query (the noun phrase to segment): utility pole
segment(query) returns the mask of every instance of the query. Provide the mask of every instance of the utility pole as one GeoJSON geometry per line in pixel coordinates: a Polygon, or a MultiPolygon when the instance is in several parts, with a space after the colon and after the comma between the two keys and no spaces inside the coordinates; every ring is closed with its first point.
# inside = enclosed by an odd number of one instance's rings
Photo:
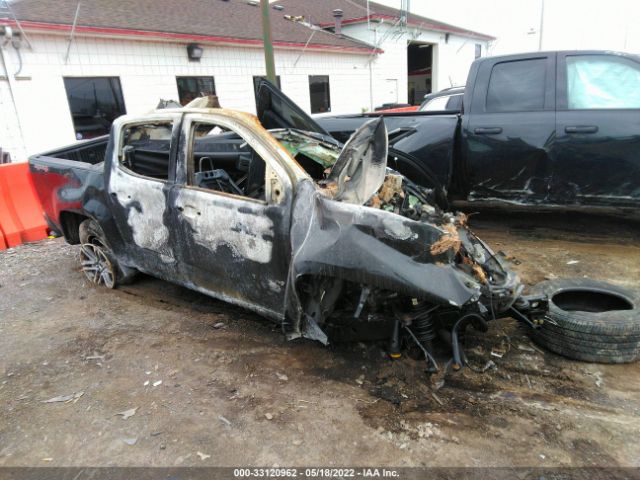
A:
{"type": "Polygon", "coordinates": [[[264,50],[267,79],[275,86],[277,86],[274,56],[272,40],[270,19],[269,0],[261,0],[264,50]]]}
{"type": "Polygon", "coordinates": [[[543,34],[544,12],[544,0],[541,0],[541,11],[540,16],[539,37],[539,51],[541,51],[542,50],[543,34]]]}

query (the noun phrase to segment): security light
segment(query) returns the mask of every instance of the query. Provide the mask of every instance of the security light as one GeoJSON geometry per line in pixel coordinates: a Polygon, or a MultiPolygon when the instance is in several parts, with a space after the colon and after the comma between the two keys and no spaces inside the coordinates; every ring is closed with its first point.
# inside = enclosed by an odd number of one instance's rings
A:
{"type": "Polygon", "coordinates": [[[187,49],[188,57],[190,61],[199,61],[202,57],[203,53],[203,49],[200,45],[196,44],[191,44],[186,47],[188,48],[187,49]]]}

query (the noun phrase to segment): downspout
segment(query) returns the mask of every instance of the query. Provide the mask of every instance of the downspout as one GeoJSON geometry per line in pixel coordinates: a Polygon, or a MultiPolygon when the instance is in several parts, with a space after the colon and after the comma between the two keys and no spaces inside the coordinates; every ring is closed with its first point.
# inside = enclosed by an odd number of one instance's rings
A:
{"type": "MultiPolygon", "coordinates": [[[[369,67],[369,79],[370,101],[370,112],[374,111],[373,88],[373,65],[372,67],[373,59],[373,53],[369,59],[368,65],[369,67]]],[[[373,44],[376,49],[378,48],[377,39],[377,26],[373,29],[374,39],[373,44]]]]}
{"type": "Polygon", "coordinates": [[[373,101],[373,76],[372,67],[372,63],[370,60],[369,65],[369,79],[370,99],[370,112],[374,112],[373,101]]]}
{"type": "Polygon", "coordinates": [[[15,114],[15,117],[17,121],[20,138],[24,152],[26,153],[26,146],[18,109],[16,95],[17,88],[16,81],[14,74],[9,71],[9,63],[5,46],[11,43],[13,37],[13,33],[11,27],[5,25],[4,30],[4,40],[0,44],[0,56],[2,59],[3,70],[8,81],[9,85],[9,89],[15,114]]]}

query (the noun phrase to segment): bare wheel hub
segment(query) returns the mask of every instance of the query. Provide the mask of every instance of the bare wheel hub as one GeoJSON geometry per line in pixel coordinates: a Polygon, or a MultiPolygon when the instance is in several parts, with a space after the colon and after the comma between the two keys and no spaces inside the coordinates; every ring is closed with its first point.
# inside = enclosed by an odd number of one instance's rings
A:
{"type": "Polygon", "coordinates": [[[82,269],[87,278],[93,283],[97,285],[103,285],[109,288],[114,288],[115,284],[115,276],[113,266],[102,247],[98,245],[86,243],[81,246],[80,257],[82,269]]]}

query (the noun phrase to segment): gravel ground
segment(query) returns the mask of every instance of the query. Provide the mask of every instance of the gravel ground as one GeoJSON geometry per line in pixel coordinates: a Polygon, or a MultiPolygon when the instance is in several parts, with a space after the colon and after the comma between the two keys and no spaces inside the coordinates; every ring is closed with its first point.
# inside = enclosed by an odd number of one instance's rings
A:
{"type": "MultiPolygon", "coordinates": [[[[78,270],[77,249],[57,239],[0,251],[0,466],[81,466],[272,465],[507,466],[640,466],[640,364],[600,365],[570,361],[538,349],[512,320],[494,321],[487,335],[469,335],[466,347],[478,365],[491,358],[497,366],[480,375],[468,369],[447,375],[440,389],[422,372],[423,365],[408,358],[391,363],[378,345],[359,343],[326,347],[307,341],[285,342],[277,328],[257,315],[149,277],[114,291],[91,287],[78,270]],[[490,357],[492,348],[508,350],[502,358],[490,357]],[[58,396],[70,396],[68,401],[44,402],[58,396]]],[[[585,275],[633,288],[640,288],[640,238],[638,225],[598,218],[551,215],[482,215],[471,218],[474,230],[497,250],[503,250],[528,286],[547,278],[585,275]]]]}

